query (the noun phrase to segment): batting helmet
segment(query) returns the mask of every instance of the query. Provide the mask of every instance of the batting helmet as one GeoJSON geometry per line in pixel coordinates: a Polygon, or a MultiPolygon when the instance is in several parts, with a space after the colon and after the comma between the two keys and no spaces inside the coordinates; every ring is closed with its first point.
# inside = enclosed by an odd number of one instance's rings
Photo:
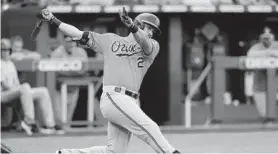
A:
{"type": "Polygon", "coordinates": [[[161,31],[159,27],[160,25],[160,21],[158,17],[153,14],[149,13],[143,13],[139,14],[139,15],[135,17],[134,22],[140,25],[140,26],[144,24],[147,24],[152,26],[153,27],[157,30],[157,34],[160,35],[161,33],[161,31]]]}

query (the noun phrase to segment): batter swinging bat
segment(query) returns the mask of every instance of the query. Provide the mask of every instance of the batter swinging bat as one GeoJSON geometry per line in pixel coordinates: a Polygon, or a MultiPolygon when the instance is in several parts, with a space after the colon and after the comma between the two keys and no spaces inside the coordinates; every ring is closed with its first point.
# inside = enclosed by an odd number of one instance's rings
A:
{"type": "Polygon", "coordinates": [[[40,31],[41,25],[42,27],[43,19],[40,19],[36,24],[36,25],[33,30],[31,34],[31,40],[34,41],[36,40],[37,36],[40,31]]]}

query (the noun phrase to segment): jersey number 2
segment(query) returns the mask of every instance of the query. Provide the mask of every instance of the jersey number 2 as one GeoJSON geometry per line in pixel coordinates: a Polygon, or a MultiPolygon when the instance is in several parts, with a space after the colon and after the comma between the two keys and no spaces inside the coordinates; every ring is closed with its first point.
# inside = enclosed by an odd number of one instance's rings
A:
{"type": "Polygon", "coordinates": [[[143,62],[144,64],[144,60],[143,57],[140,57],[136,60],[138,60],[137,66],[139,67],[137,68],[143,68],[144,67],[143,62]]]}

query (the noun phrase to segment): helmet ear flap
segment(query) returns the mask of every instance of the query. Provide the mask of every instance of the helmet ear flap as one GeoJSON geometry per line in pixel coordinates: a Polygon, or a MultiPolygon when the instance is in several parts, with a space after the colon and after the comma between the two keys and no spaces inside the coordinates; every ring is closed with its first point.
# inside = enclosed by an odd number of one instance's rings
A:
{"type": "Polygon", "coordinates": [[[141,22],[136,19],[135,18],[134,23],[135,25],[139,27],[139,28],[143,30],[145,28],[145,24],[141,22]]]}

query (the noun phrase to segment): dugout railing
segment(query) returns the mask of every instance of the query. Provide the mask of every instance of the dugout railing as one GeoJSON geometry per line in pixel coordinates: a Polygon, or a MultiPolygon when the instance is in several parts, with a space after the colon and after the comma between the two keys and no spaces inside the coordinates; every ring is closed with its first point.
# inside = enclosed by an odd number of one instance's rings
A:
{"type": "Polygon", "coordinates": [[[73,60],[63,59],[52,59],[30,60],[23,60],[15,62],[18,71],[23,72],[33,72],[42,73],[42,77],[43,75],[46,82],[46,85],[49,91],[51,96],[54,97],[57,90],[55,85],[58,80],[62,83],[60,91],[62,96],[61,99],[62,108],[61,113],[63,122],[68,125],[85,125],[89,127],[96,125],[95,120],[95,108],[96,92],[101,89],[102,80],[102,76],[98,77],[94,76],[74,77],[64,77],[56,78],[55,72],[68,71],[81,71],[86,72],[103,70],[103,60],[96,60],[92,58],[87,59],[89,60],[83,60],[77,59],[73,60]],[[87,109],[87,113],[86,120],[73,121],[67,118],[67,85],[85,86],[84,85],[88,87],[87,109]]]}
{"type": "MultiPolygon", "coordinates": [[[[225,114],[224,107],[224,97],[223,97],[225,90],[225,71],[229,69],[252,70],[261,70],[265,69],[267,76],[266,80],[267,80],[266,88],[267,98],[266,96],[267,101],[266,110],[266,120],[271,121],[275,121],[276,117],[276,95],[278,87],[277,78],[278,62],[278,58],[271,57],[267,58],[249,57],[236,57],[220,56],[212,57],[211,62],[204,70],[191,90],[188,94],[185,99],[185,127],[191,127],[191,101],[192,97],[206,77],[210,72],[212,76],[211,80],[212,84],[212,103],[210,109],[209,124],[221,123],[224,119],[223,118],[225,114]]],[[[235,85],[239,83],[235,81],[235,85]]]]}
{"type": "MultiPolygon", "coordinates": [[[[183,66],[183,52],[188,52],[183,49],[184,42],[183,35],[187,30],[189,35],[195,28],[199,28],[209,21],[216,23],[218,28],[229,35],[229,51],[238,50],[236,41],[249,39],[247,31],[255,32],[269,20],[269,22],[273,20],[278,10],[278,6],[260,5],[249,5],[245,6],[239,5],[228,5],[207,6],[169,5],[146,5],[143,7],[139,5],[129,6],[125,7],[133,17],[138,13],[148,11],[156,14],[161,18],[161,29],[164,33],[158,38],[161,46],[160,53],[148,74],[144,80],[145,83],[153,83],[142,87],[141,96],[142,102],[146,102],[145,108],[146,114],[150,115],[155,121],[161,121],[162,124],[171,125],[185,125],[185,115],[189,113],[185,112],[184,103],[184,93],[183,86],[186,82],[183,74],[184,70],[183,66]],[[148,94],[155,91],[152,96],[148,94]],[[155,102],[159,102],[159,109],[157,105],[155,102]],[[150,81],[151,79],[156,81],[150,81]]],[[[32,15],[21,13],[28,9],[19,9],[12,13],[12,9],[3,12],[3,26],[2,36],[7,38],[19,34],[24,37],[24,47],[39,52],[43,58],[49,57],[51,50],[55,48],[50,41],[52,38],[56,45],[60,45],[64,37],[56,28],[44,23],[35,43],[30,40],[30,34],[36,20],[35,14],[32,7],[32,15]],[[19,18],[29,21],[22,25],[18,19],[18,13],[22,14],[19,18]]],[[[69,5],[48,6],[58,18],[64,21],[77,26],[85,30],[89,30],[96,25],[106,27],[109,32],[113,32],[115,26],[119,27],[123,26],[118,19],[117,13],[121,5],[113,6],[69,5]]],[[[54,79],[53,73],[47,73],[38,71],[34,80],[32,85],[37,86],[47,86],[51,93],[54,88],[54,84],[50,84],[54,79]]],[[[219,114],[216,110],[211,116],[211,121],[217,121],[222,118],[221,104],[213,106],[211,110],[215,110],[220,109],[219,114]]],[[[229,54],[236,56],[244,52],[238,51],[236,53],[229,52],[229,54]]],[[[218,73],[224,75],[217,68],[214,74],[218,73]]],[[[217,91],[221,91],[222,88],[214,86],[217,91]]],[[[212,68],[219,64],[212,62],[212,68]]],[[[221,102],[223,98],[213,98],[221,102]]],[[[269,26],[276,27],[273,22],[269,26]]],[[[255,33],[251,37],[258,37],[255,33]]],[[[30,72],[30,67],[25,69],[30,72]]],[[[212,95],[220,95],[217,92],[212,95]]],[[[218,83],[223,82],[219,79],[218,83]]],[[[25,67],[20,65],[18,67],[25,67]]],[[[225,59],[224,67],[226,64],[225,59]]]]}

